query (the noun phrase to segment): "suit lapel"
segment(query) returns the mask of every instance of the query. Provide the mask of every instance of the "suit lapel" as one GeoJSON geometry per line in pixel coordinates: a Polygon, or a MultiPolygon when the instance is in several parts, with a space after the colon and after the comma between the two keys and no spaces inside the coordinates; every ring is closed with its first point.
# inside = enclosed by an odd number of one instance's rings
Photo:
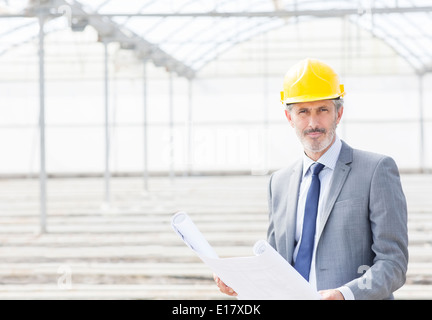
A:
{"type": "Polygon", "coordinates": [[[302,167],[302,161],[299,161],[295,166],[292,172],[289,182],[288,190],[287,213],[287,225],[286,242],[287,247],[288,262],[292,263],[292,259],[294,251],[295,245],[296,220],[297,212],[297,207],[299,191],[302,175],[303,168],[302,167]]]}
{"type": "Polygon", "coordinates": [[[321,216],[317,230],[317,239],[319,240],[323,230],[335,203],[340,193],[348,175],[352,167],[346,165],[352,162],[352,148],[342,141],[342,146],[338,161],[337,161],[331,182],[329,187],[330,192],[325,207],[321,216]]]}

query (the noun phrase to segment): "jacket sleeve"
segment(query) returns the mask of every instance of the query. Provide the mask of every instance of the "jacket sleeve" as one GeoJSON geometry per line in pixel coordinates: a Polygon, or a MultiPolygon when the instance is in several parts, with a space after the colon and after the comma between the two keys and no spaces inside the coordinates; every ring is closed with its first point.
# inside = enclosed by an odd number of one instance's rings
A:
{"type": "Polygon", "coordinates": [[[394,160],[388,157],[384,157],[378,162],[371,181],[370,191],[369,212],[369,217],[371,225],[373,243],[372,248],[375,255],[372,266],[360,266],[363,268],[358,272],[364,272],[362,276],[346,284],[352,291],[356,299],[383,299],[388,297],[405,283],[408,260],[407,208],[406,201],[401,185],[398,168],[394,160]]]}

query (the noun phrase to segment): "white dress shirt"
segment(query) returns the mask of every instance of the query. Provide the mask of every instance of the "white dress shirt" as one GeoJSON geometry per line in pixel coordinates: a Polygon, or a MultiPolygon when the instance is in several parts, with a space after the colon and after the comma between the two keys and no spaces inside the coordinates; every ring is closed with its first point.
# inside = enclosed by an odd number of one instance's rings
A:
{"type": "MultiPolygon", "coordinates": [[[[325,166],[319,175],[320,181],[320,192],[317,216],[317,224],[318,226],[328,197],[330,181],[331,181],[337,160],[339,156],[342,145],[341,141],[337,135],[335,141],[333,144],[317,161],[325,166]]],[[[295,262],[300,245],[302,233],[305,205],[307,194],[312,180],[312,176],[310,168],[314,161],[304,154],[303,159],[303,175],[300,187],[297,211],[296,228],[295,236],[296,244],[293,256],[294,263],[295,262]]],[[[316,289],[315,257],[318,238],[315,238],[315,242],[312,259],[309,281],[312,286],[316,289]]],[[[355,299],[351,291],[348,287],[337,288],[344,295],[345,299],[355,299]]]]}

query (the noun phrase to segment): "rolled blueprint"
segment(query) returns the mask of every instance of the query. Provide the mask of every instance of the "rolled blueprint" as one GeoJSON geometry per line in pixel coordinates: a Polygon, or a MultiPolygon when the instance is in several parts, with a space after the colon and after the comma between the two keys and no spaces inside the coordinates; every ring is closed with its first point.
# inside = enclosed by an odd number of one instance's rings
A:
{"type": "Polygon", "coordinates": [[[210,245],[196,226],[190,218],[185,212],[177,212],[172,218],[172,226],[174,230],[183,240],[186,244],[200,256],[212,258],[218,258],[218,256],[214,250],[210,245]]]}
{"type": "Polygon", "coordinates": [[[268,248],[271,248],[271,246],[269,246],[268,242],[264,240],[260,240],[256,242],[253,248],[253,250],[254,254],[258,256],[259,255],[263,254],[268,248]]]}

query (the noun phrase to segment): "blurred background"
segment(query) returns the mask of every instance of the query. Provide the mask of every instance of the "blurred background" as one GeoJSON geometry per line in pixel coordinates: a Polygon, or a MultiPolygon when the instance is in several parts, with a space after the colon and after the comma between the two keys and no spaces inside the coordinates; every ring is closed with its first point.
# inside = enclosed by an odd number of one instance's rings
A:
{"type": "Polygon", "coordinates": [[[337,71],[346,90],[344,115],[337,134],[351,146],[392,156],[399,166],[409,209],[410,259],[407,284],[395,294],[398,299],[432,298],[432,54],[432,2],[417,0],[349,0],[341,1],[281,0],[128,0],[0,0],[0,272],[0,299],[39,299],[219,299],[224,298],[213,283],[211,272],[171,230],[170,217],[178,210],[187,211],[221,257],[251,255],[254,242],[267,236],[267,185],[269,174],[292,163],[301,155],[302,149],[294,132],[286,121],[280,95],[284,74],[296,62],[307,57],[322,59],[337,71]]]}

